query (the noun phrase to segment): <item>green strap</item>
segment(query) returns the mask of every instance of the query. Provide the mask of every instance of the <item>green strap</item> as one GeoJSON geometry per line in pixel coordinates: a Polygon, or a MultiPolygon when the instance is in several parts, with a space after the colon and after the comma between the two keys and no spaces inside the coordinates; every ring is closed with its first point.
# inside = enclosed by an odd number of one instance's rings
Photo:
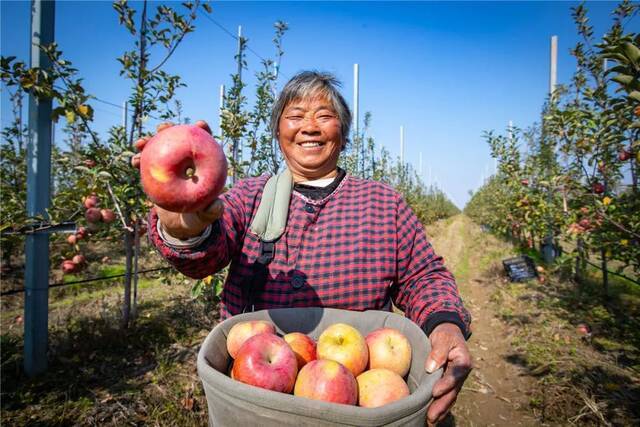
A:
{"type": "Polygon", "coordinates": [[[290,199],[293,187],[293,179],[289,170],[285,169],[282,173],[272,176],[267,182],[264,189],[261,201],[256,214],[250,226],[250,230],[261,238],[262,241],[274,241],[280,238],[284,232],[286,227],[290,199]]]}

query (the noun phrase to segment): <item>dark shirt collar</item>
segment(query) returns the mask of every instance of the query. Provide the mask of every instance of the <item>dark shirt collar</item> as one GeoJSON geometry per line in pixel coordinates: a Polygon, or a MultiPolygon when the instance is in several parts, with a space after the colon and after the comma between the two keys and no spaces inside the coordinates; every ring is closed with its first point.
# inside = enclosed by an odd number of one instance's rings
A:
{"type": "Polygon", "coordinates": [[[306,197],[315,200],[320,200],[326,197],[332,193],[339,185],[346,175],[346,171],[340,168],[337,168],[338,173],[332,182],[328,185],[324,187],[318,187],[302,184],[294,184],[294,190],[306,197]]]}

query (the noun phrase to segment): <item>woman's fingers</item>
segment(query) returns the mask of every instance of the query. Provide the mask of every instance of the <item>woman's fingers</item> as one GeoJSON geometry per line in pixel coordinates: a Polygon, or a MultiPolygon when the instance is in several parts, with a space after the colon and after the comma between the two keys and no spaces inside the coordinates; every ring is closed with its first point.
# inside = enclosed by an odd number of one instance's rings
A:
{"type": "Polygon", "coordinates": [[[209,126],[206,121],[202,120],[198,120],[197,122],[196,120],[195,126],[196,126],[201,128],[210,134],[212,134],[212,132],[209,126]]]}
{"type": "Polygon", "coordinates": [[[138,151],[142,151],[147,142],[151,139],[151,136],[144,136],[136,141],[134,144],[134,145],[138,151]]]}
{"type": "Polygon", "coordinates": [[[140,153],[136,153],[131,159],[131,164],[134,168],[139,169],[140,167],[140,161],[141,155],[140,153]]]}
{"type": "Polygon", "coordinates": [[[170,127],[174,126],[174,123],[170,122],[166,122],[159,124],[156,129],[156,133],[158,133],[167,128],[170,127]]]}

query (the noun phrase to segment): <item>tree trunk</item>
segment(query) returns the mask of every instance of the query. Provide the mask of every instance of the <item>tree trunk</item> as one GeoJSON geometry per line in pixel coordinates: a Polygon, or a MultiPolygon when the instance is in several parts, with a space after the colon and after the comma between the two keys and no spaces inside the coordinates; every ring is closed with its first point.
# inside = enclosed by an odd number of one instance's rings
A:
{"type": "Polygon", "coordinates": [[[133,233],[125,229],[124,241],[126,260],[124,288],[124,295],[122,319],[121,327],[124,329],[128,328],[130,322],[131,304],[131,292],[133,249],[133,233]]]}
{"type": "Polygon", "coordinates": [[[609,284],[608,277],[607,262],[606,251],[603,249],[601,249],[601,257],[602,261],[601,264],[601,268],[603,276],[604,296],[607,297],[609,296],[609,284]]]}

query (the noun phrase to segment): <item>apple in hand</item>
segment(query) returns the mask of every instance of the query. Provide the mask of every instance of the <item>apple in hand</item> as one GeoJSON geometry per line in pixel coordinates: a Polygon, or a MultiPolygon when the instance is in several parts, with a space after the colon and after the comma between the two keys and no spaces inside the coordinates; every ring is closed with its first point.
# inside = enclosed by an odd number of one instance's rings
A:
{"type": "Polygon", "coordinates": [[[382,406],[400,399],[409,396],[410,392],[408,386],[400,376],[391,370],[385,369],[372,369],[363,373],[356,378],[358,386],[359,406],[370,408],[382,406]]]}
{"type": "Polygon", "coordinates": [[[349,325],[342,323],[337,323],[330,326],[320,335],[317,345],[317,358],[333,360],[339,362],[351,371],[354,376],[358,375],[366,369],[369,358],[368,348],[364,338],[357,329],[349,325]]]}
{"type": "Polygon", "coordinates": [[[407,374],[410,368],[412,351],[409,340],[399,330],[392,328],[380,328],[369,333],[365,338],[369,352],[369,369],[383,368],[388,369],[403,377],[407,374]]]}
{"type": "Polygon", "coordinates": [[[144,191],[151,200],[163,209],[174,212],[197,212],[206,209],[218,196],[224,187],[227,174],[227,164],[226,157],[221,147],[207,131],[195,125],[176,125],[164,129],[159,132],[145,144],[140,159],[141,180],[144,191]]]}
{"type": "Polygon", "coordinates": [[[351,405],[357,405],[358,389],[357,383],[352,373],[345,367],[336,361],[325,359],[311,361],[301,369],[295,382],[294,395],[311,399],[351,405]]]}
{"type": "Polygon", "coordinates": [[[271,323],[267,321],[261,321],[256,320],[250,321],[240,322],[234,325],[229,331],[226,342],[227,349],[230,356],[235,359],[239,349],[245,341],[255,335],[262,333],[268,333],[275,334],[275,326],[271,323]]]}
{"type": "Polygon", "coordinates": [[[271,333],[261,333],[251,337],[241,346],[233,363],[232,378],[238,381],[255,386],[285,393],[289,393],[293,390],[298,372],[298,367],[296,356],[283,338],[271,333]]]}
{"type": "Polygon", "coordinates": [[[298,361],[298,368],[301,369],[306,364],[313,360],[316,360],[316,344],[314,340],[307,335],[299,332],[292,332],[283,336],[283,338],[290,346],[294,352],[298,361]]]}

